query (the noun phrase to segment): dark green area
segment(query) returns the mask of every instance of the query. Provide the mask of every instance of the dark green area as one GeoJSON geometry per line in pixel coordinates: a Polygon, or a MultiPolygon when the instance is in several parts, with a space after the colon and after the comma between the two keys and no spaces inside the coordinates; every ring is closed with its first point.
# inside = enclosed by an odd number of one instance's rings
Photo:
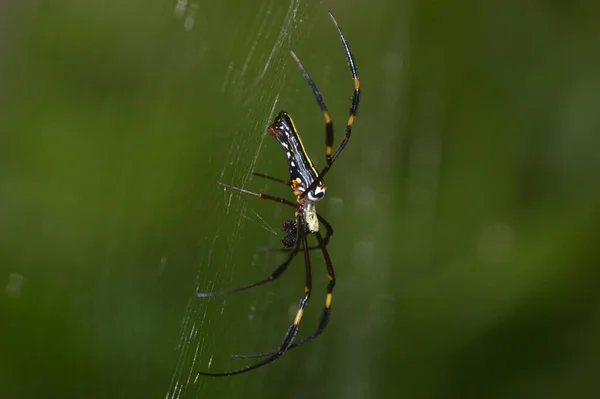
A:
{"type": "MultiPolygon", "coordinates": [[[[304,398],[593,398],[600,395],[600,301],[597,235],[600,231],[600,51],[600,6],[587,2],[400,2],[388,0],[323,4],[230,1],[189,3],[184,15],[174,16],[175,2],[132,1],[109,4],[101,2],[20,2],[3,8],[0,35],[0,317],[0,398],[111,398],[115,397],[304,398]],[[197,299],[193,292],[232,288],[266,277],[285,255],[255,251],[256,246],[277,246],[281,237],[269,232],[294,215],[290,208],[222,190],[219,180],[292,199],[288,189],[250,176],[252,170],[284,178],[287,173],[282,149],[265,131],[275,111],[289,110],[315,163],[324,165],[323,120],[306,84],[287,50],[294,47],[326,97],[340,140],[353,87],[328,10],[335,12],[358,62],[363,90],[362,103],[351,141],[327,178],[328,196],[317,207],[336,229],[329,248],[338,277],[330,326],[324,336],[259,371],[227,379],[195,378],[199,370],[223,371],[248,364],[227,355],[276,349],[303,293],[303,260],[299,257],[284,277],[271,285],[227,298],[197,299]]],[[[313,252],[314,291],[301,327],[301,336],[314,329],[324,301],[326,277],[322,256],[313,252]]]]}

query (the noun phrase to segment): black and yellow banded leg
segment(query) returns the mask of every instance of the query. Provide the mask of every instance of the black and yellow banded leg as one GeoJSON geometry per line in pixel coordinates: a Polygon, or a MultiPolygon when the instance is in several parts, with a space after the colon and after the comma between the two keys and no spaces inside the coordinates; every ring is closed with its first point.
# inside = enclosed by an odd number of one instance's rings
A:
{"type": "Polygon", "coordinates": [[[332,162],[334,161],[345,147],[349,140],[351,135],[352,127],[355,121],[359,103],[360,97],[360,84],[358,76],[353,76],[354,84],[354,89],[353,93],[352,100],[349,111],[349,115],[345,132],[345,135],[343,139],[332,158],[332,162]]]}
{"type": "Polygon", "coordinates": [[[333,292],[336,282],[334,268],[325,245],[325,243],[319,232],[313,234],[316,236],[323,253],[326,263],[327,272],[329,280],[324,308],[321,314],[320,320],[316,330],[308,336],[290,346],[290,349],[297,347],[310,341],[317,337],[324,332],[328,323],[331,311],[333,296],[333,292]]]}
{"type": "Polygon", "coordinates": [[[324,98],[322,94],[317,87],[314,81],[300,60],[294,52],[291,49],[290,52],[295,61],[298,65],[302,72],[304,77],[307,81],[325,120],[325,132],[326,154],[326,158],[327,164],[331,164],[331,156],[334,137],[333,123],[328,111],[324,98]]]}
{"type": "MultiPolygon", "coordinates": [[[[316,330],[311,334],[297,342],[291,344],[287,350],[295,348],[311,341],[316,338],[324,332],[328,324],[330,316],[333,297],[333,290],[336,283],[335,274],[332,263],[326,248],[325,243],[319,232],[315,233],[326,262],[327,273],[329,280],[324,308],[321,314],[319,323],[316,330]]],[[[256,358],[260,358],[269,356],[273,356],[278,352],[267,352],[267,353],[244,355],[234,355],[231,357],[241,359],[256,358]]]]}
{"type": "Polygon", "coordinates": [[[332,156],[333,136],[333,126],[326,109],[321,108],[324,113],[326,122],[326,126],[331,125],[331,132],[327,131],[326,136],[326,156],[327,162],[317,177],[302,194],[300,198],[304,198],[308,192],[312,191],[323,179],[330,169],[332,165],[343,150],[350,139],[353,125],[355,121],[358,112],[360,101],[360,83],[358,73],[358,69],[352,53],[339,25],[333,15],[330,12],[329,14],[339,34],[345,53],[354,84],[354,88],[349,111],[349,115],[345,131],[345,136],[332,156]]]}
{"type": "Polygon", "coordinates": [[[344,148],[349,140],[351,135],[351,131],[357,114],[360,101],[360,83],[358,75],[358,69],[352,53],[345,37],[343,34],[341,29],[334,16],[330,12],[329,14],[337,30],[343,45],[347,60],[354,84],[354,89],[349,110],[349,115],[344,138],[333,156],[329,165],[334,161],[344,148]]]}

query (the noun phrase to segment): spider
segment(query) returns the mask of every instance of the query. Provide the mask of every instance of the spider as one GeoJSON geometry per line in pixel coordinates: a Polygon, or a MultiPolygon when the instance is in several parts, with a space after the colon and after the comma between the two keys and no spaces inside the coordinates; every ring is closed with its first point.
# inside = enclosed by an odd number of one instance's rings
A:
{"type": "Polygon", "coordinates": [[[284,111],[280,111],[273,124],[268,127],[268,131],[279,143],[285,152],[288,161],[290,181],[286,181],[258,173],[252,173],[256,176],[287,185],[293,192],[296,197],[296,202],[258,192],[254,192],[218,181],[221,186],[263,199],[287,205],[295,209],[295,217],[283,224],[284,236],[282,240],[284,248],[277,250],[289,252],[287,259],[274,270],[266,279],[238,288],[219,292],[197,293],[197,297],[210,297],[227,295],[250,289],[274,281],[280,277],[297,254],[302,250],[304,257],[306,272],[304,294],[300,300],[295,318],[285,334],[282,342],[275,351],[252,355],[233,355],[234,358],[256,358],[263,359],[248,366],[228,372],[219,373],[199,372],[200,375],[216,377],[231,376],[247,372],[266,365],[276,360],[289,350],[309,342],[323,333],[328,323],[330,315],[334,288],[336,281],[333,265],[326,247],[333,232],[331,225],[316,211],[315,204],[324,198],[327,190],[323,179],[350,139],[351,131],[358,109],[360,97],[360,86],[357,67],[347,42],[334,16],[328,12],[336,28],[342,43],[354,84],[354,88],[344,138],[332,156],[332,150],[334,135],[333,124],[323,97],[313,80],[295,53],[290,50],[291,54],[307,81],[325,120],[326,164],[320,172],[316,170],[303,145],[290,115],[284,111]],[[294,343],[306,305],[310,299],[312,288],[311,263],[309,250],[320,249],[324,257],[329,280],[324,308],[321,314],[319,324],[313,333],[294,343]],[[318,246],[309,247],[307,241],[308,234],[312,234],[317,238],[318,246]],[[326,232],[325,237],[321,236],[319,222],[324,225],[326,232]]]}

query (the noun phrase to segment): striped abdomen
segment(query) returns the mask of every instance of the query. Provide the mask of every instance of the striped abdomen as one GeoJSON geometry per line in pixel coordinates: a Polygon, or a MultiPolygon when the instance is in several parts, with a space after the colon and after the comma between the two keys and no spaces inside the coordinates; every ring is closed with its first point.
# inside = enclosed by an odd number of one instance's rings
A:
{"type": "MultiPolygon", "coordinates": [[[[276,118],[274,122],[268,129],[269,133],[276,138],[284,150],[288,161],[290,180],[294,191],[302,192],[317,178],[318,174],[305,150],[297,131],[291,118],[285,111],[281,111],[276,118]]],[[[308,193],[306,198],[311,201],[317,201],[322,199],[326,192],[326,187],[322,181],[312,191],[308,193]]]]}

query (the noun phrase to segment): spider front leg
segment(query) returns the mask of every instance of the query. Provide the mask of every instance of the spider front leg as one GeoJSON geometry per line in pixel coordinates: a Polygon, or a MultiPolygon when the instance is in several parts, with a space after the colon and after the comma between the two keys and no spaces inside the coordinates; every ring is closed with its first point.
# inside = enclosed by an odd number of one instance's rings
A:
{"type": "Polygon", "coordinates": [[[351,74],[354,86],[344,137],[332,157],[333,135],[333,130],[328,113],[321,95],[313,81],[300,62],[296,60],[302,71],[316,99],[319,106],[324,113],[326,124],[326,164],[316,178],[306,189],[304,193],[300,196],[304,199],[306,195],[317,187],[326,175],[337,158],[350,140],[353,125],[357,115],[360,102],[360,92],[361,92],[357,66],[352,53],[339,25],[331,12],[328,13],[336,28],[344,49],[347,61],[351,74]]]}
{"type": "Polygon", "coordinates": [[[305,293],[299,302],[298,309],[294,320],[286,332],[282,341],[278,349],[272,353],[268,358],[248,366],[229,372],[219,373],[199,372],[200,375],[215,377],[220,377],[236,375],[250,371],[266,365],[276,360],[284,354],[288,349],[292,347],[295,338],[298,332],[299,325],[301,321],[306,305],[310,299],[312,287],[312,281],[310,257],[307,242],[307,238],[306,229],[304,225],[304,217],[302,212],[298,212],[297,221],[302,226],[298,231],[299,236],[296,241],[295,249],[298,249],[300,242],[302,242],[305,262],[305,267],[306,275],[304,292],[305,293]]]}

